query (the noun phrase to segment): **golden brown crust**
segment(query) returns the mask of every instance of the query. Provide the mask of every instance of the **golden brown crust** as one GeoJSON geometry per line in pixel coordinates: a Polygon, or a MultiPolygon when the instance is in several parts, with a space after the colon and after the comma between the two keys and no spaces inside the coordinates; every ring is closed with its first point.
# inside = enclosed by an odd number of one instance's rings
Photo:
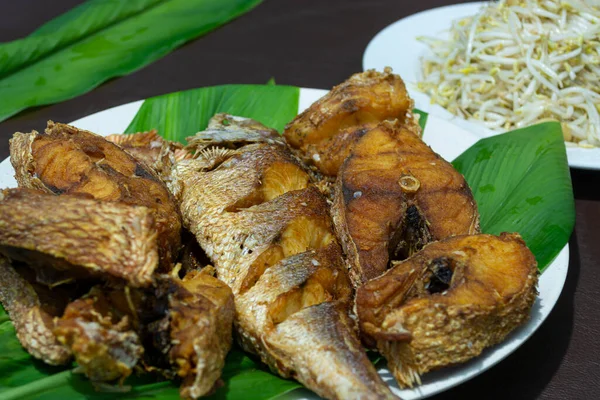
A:
{"type": "Polygon", "coordinates": [[[42,360],[51,365],[58,365],[67,363],[71,358],[71,351],[59,342],[53,333],[54,324],[53,319],[57,314],[42,305],[40,298],[32,285],[22,275],[17,272],[8,259],[0,256],[0,301],[7,312],[15,328],[16,334],[23,347],[34,357],[42,360]]]}
{"type": "Polygon", "coordinates": [[[430,244],[410,258],[396,265],[382,276],[366,283],[357,290],[355,305],[361,328],[368,338],[375,341],[380,352],[387,358],[389,366],[400,386],[412,386],[420,381],[420,375],[434,369],[466,361],[479,355],[483,349],[503,341],[510,332],[528,320],[531,308],[537,295],[536,287],[538,279],[537,264],[533,255],[519,235],[505,233],[499,236],[488,235],[456,236],[430,244]]]}
{"type": "MultiPolygon", "coordinates": [[[[335,239],[326,201],[314,186],[309,185],[307,174],[281,145],[260,143],[232,145],[234,153],[215,164],[206,159],[185,161],[177,165],[176,178],[182,181],[182,212],[184,223],[196,237],[215,265],[219,278],[231,286],[234,296],[236,311],[235,325],[244,349],[257,354],[275,371],[285,377],[292,376],[320,395],[329,398],[395,398],[377,374],[359,345],[347,316],[351,291],[338,243],[335,239]]],[[[223,140],[220,144],[227,148],[227,141],[223,140]]],[[[221,131],[225,140],[228,134],[221,131]]]]}
{"type": "Polygon", "coordinates": [[[337,232],[350,262],[353,281],[358,285],[380,275],[387,269],[390,259],[401,259],[420,249],[426,243],[454,235],[478,233],[479,229],[479,217],[475,201],[465,180],[451,165],[434,152],[421,140],[416,131],[396,121],[384,121],[360,139],[340,170],[336,184],[332,212],[337,232]]]}
{"type": "Polygon", "coordinates": [[[131,206],[68,195],[58,196],[28,189],[7,189],[2,192],[0,203],[0,252],[13,259],[25,262],[37,268],[44,269],[50,267],[62,271],[75,278],[80,277],[99,276],[109,279],[125,281],[134,286],[144,286],[152,283],[152,275],[158,264],[158,252],[154,221],[150,212],[146,207],[131,206]]]}
{"type": "Polygon", "coordinates": [[[343,161],[350,153],[354,143],[370,129],[382,121],[389,119],[398,119],[405,121],[411,118],[413,103],[408,96],[404,83],[399,76],[391,73],[391,69],[387,68],[383,73],[372,70],[352,75],[349,79],[334,88],[327,94],[302,113],[286,126],[284,136],[291,147],[300,149],[306,164],[315,164],[324,175],[336,176],[343,161]]]}
{"type": "Polygon", "coordinates": [[[48,127],[43,134],[34,131],[28,134],[16,133],[10,141],[11,161],[16,173],[15,177],[20,187],[31,188],[55,194],[86,194],[100,200],[148,207],[152,211],[158,235],[161,268],[168,271],[179,251],[181,223],[175,200],[163,183],[153,170],[116,145],[97,135],[68,125],[49,122],[48,127]]]}
{"type": "Polygon", "coordinates": [[[180,394],[182,398],[196,399],[209,393],[218,382],[225,363],[225,358],[232,345],[232,327],[235,310],[231,290],[224,283],[204,272],[191,271],[178,283],[183,288],[170,296],[169,303],[170,338],[173,345],[169,352],[169,358],[177,373],[182,379],[180,394]]]}

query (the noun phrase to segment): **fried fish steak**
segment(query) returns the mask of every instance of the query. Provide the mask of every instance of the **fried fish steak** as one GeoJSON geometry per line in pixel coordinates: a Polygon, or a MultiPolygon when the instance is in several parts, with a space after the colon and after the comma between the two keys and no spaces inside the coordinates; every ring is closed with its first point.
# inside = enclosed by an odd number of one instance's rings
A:
{"type": "Polygon", "coordinates": [[[224,283],[203,271],[189,271],[183,279],[177,282],[179,289],[169,296],[169,308],[170,340],[171,346],[168,355],[171,364],[175,369],[177,374],[182,380],[180,391],[180,396],[185,399],[196,399],[209,393],[219,381],[225,362],[225,358],[232,346],[232,328],[235,311],[231,289],[224,283]]]}
{"type": "Polygon", "coordinates": [[[152,282],[152,275],[158,265],[158,249],[152,214],[148,208],[100,201],[75,195],[58,196],[29,189],[6,189],[0,193],[0,252],[11,259],[25,262],[39,272],[49,268],[62,272],[70,279],[96,277],[124,281],[133,286],[146,286],[152,282]]]}
{"type": "Polygon", "coordinates": [[[393,74],[391,68],[386,68],[383,73],[370,70],[352,75],[349,79],[336,87],[289,123],[285,128],[284,137],[291,147],[300,150],[303,160],[308,164],[314,164],[325,175],[336,176],[342,163],[350,153],[355,142],[378,123],[387,119],[406,121],[412,118],[413,101],[409,97],[402,79],[397,75],[393,74]]]}
{"type": "Polygon", "coordinates": [[[165,185],[152,169],[113,143],[98,135],[68,125],[49,122],[45,132],[15,133],[10,142],[11,162],[15,170],[15,177],[20,187],[31,188],[54,194],[87,194],[99,200],[147,207],[152,211],[158,236],[160,264],[161,270],[169,271],[180,249],[180,238],[181,220],[175,200],[165,185]]]}
{"type": "Polygon", "coordinates": [[[375,342],[380,352],[386,357],[390,369],[401,387],[410,387],[420,383],[420,376],[431,370],[463,362],[479,355],[483,349],[503,341],[510,332],[527,321],[537,294],[538,270],[535,258],[518,234],[503,233],[499,236],[488,235],[456,236],[430,244],[410,258],[397,264],[382,276],[366,283],[357,290],[355,305],[362,332],[375,342]]]}
{"type": "Polygon", "coordinates": [[[172,167],[178,161],[192,156],[183,147],[180,143],[167,140],[161,137],[155,129],[151,131],[129,134],[112,134],[106,137],[107,140],[114,143],[154,170],[159,177],[167,184],[170,180],[172,167]]]}
{"type": "Polygon", "coordinates": [[[429,242],[455,235],[474,234],[479,232],[479,216],[476,203],[465,179],[454,167],[430,149],[410,126],[403,125],[398,121],[384,121],[361,138],[340,169],[335,189],[332,213],[336,229],[351,268],[351,277],[357,286],[380,275],[388,268],[390,260],[404,259],[420,249],[429,242]]]}
{"type": "Polygon", "coordinates": [[[257,354],[274,371],[285,377],[293,377],[321,396],[332,399],[351,398],[395,398],[380,378],[364,353],[354,331],[354,326],[348,315],[349,303],[352,292],[346,273],[340,249],[334,235],[326,201],[315,187],[310,185],[308,174],[283,146],[253,140],[237,148],[227,144],[227,133],[224,128],[219,134],[224,148],[230,150],[228,155],[213,163],[206,154],[222,154],[218,148],[203,148],[204,156],[178,163],[175,170],[183,191],[181,207],[184,224],[195,236],[214,264],[219,278],[232,288],[236,311],[235,325],[242,347],[247,351],[257,354]]]}
{"type": "Polygon", "coordinates": [[[16,269],[6,257],[0,257],[0,301],[7,312],[15,328],[17,337],[24,348],[34,357],[42,360],[51,365],[60,365],[69,362],[72,356],[68,348],[63,345],[58,341],[53,332],[54,325],[53,318],[61,315],[67,300],[61,290],[51,290],[35,282],[35,277],[32,273],[28,275],[26,265],[16,269]]]}
{"type": "Polygon", "coordinates": [[[131,374],[133,368],[141,357],[144,350],[128,316],[120,313],[111,303],[110,299],[106,296],[101,287],[97,286],[92,289],[88,295],[69,303],[64,313],[55,323],[54,333],[60,342],[68,348],[74,356],[80,370],[94,383],[101,383],[117,381],[121,382],[131,374]]]}

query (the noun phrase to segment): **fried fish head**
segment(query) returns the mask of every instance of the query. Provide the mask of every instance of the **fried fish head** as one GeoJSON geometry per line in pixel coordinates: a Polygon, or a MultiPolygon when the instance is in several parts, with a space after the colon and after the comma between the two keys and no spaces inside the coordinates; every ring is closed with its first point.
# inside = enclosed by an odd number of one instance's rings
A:
{"type": "Polygon", "coordinates": [[[51,269],[59,271],[66,281],[92,277],[125,282],[136,287],[149,285],[152,281],[152,276],[158,264],[158,247],[153,216],[149,208],[102,201],[80,195],[68,195],[58,196],[29,189],[6,189],[0,193],[0,252],[9,258],[27,263],[38,272],[51,269]]]}
{"type": "Polygon", "coordinates": [[[0,301],[7,312],[15,328],[17,337],[22,345],[29,354],[51,365],[58,365],[65,364],[71,360],[72,356],[70,350],[60,342],[53,333],[54,325],[53,318],[61,315],[68,297],[60,289],[50,290],[36,283],[33,274],[27,274],[26,265],[16,269],[6,257],[0,257],[0,301]]]}
{"type": "Polygon", "coordinates": [[[410,387],[421,382],[419,376],[431,370],[463,362],[479,355],[483,349],[503,341],[509,333],[529,319],[530,312],[537,295],[538,269],[534,256],[518,234],[503,233],[499,236],[488,235],[456,236],[430,244],[410,258],[397,264],[383,275],[366,283],[357,289],[355,307],[363,334],[386,357],[390,369],[401,387],[410,387]]]}
{"type": "Polygon", "coordinates": [[[336,230],[351,266],[351,276],[357,286],[380,275],[388,268],[390,260],[406,258],[429,242],[455,235],[479,233],[479,216],[475,200],[463,176],[425,144],[414,130],[398,121],[384,121],[371,130],[356,143],[350,155],[341,167],[336,184],[332,212],[336,230]]]}
{"type": "Polygon", "coordinates": [[[55,194],[85,194],[100,200],[147,207],[152,211],[156,228],[158,232],[160,264],[162,270],[169,271],[180,249],[180,237],[181,221],[175,200],[165,185],[152,169],[113,143],[98,135],[68,125],[49,122],[46,132],[16,133],[10,141],[11,162],[15,170],[15,176],[20,187],[31,188],[55,194]]]}
{"type": "Polygon", "coordinates": [[[414,104],[408,95],[403,80],[397,75],[393,74],[390,68],[386,68],[383,73],[372,70],[352,75],[349,79],[334,88],[327,94],[298,116],[285,127],[284,136],[290,146],[300,151],[306,164],[315,164],[324,175],[336,176],[343,161],[350,153],[355,142],[379,122],[390,119],[399,119],[404,122],[412,119],[411,112],[414,104]]]}

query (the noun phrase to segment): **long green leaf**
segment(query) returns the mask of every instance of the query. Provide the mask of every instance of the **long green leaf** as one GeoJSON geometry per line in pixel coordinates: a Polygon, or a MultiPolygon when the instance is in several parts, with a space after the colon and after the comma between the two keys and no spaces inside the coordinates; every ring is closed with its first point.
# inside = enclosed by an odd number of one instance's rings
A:
{"type": "Polygon", "coordinates": [[[573,229],[575,220],[574,200],[564,141],[560,123],[548,122],[500,135],[480,140],[456,159],[453,164],[465,177],[470,186],[477,201],[481,217],[481,228],[484,233],[498,234],[506,231],[520,233],[536,257],[540,271],[548,266],[568,241],[573,229]]]}
{"type": "Polygon", "coordinates": [[[277,130],[282,131],[286,123],[295,117],[298,112],[299,91],[297,87],[270,84],[266,85],[225,85],[195,89],[163,95],[146,100],[125,132],[131,133],[155,129],[163,136],[168,139],[185,143],[185,138],[205,129],[210,118],[218,112],[226,112],[234,115],[251,118],[277,130]]]}
{"type": "Polygon", "coordinates": [[[0,92],[0,121],[28,107],[48,104],[72,98],[97,86],[108,79],[130,73],[156,60],[187,41],[216,28],[256,6],[262,0],[138,0],[132,1],[96,0],[85,4],[43,27],[28,38],[0,45],[0,92]],[[81,30],[77,26],[81,18],[82,24],[81,30]]]}

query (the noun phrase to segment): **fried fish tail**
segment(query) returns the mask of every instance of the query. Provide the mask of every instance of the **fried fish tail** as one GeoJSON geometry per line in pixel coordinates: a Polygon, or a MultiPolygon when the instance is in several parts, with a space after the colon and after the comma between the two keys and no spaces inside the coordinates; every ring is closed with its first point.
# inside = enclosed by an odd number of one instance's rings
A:
{"type": "MultiPolygon", "coordinates": [[[[0,256],[0,301],[7,312],[15,328],[16,334],[23,347],[33,356],[51,365],[60,365],[69,362],[72,357],[70,350],[59,341],[53,333],[54,325],[53,319],[62,309],[61,299],[51,296],[45,296],[46,304],[43,304],[38,293],[35,289],[40,287],[18,272],[8,259],[0,256]]],[[[22,269],[27,268],[21,265],[22,269]]]]}

